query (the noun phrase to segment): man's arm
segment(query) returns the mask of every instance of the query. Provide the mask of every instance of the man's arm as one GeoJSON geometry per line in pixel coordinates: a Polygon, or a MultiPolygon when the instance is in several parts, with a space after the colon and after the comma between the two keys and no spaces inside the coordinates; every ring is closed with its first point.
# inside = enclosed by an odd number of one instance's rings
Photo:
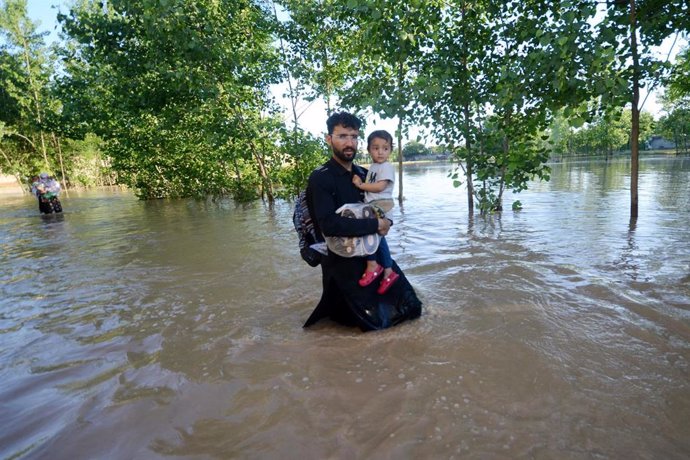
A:
{"type": "Polygon", "coordinates": [[[391,223],[386,219],[355,219],[341,216],[335,212],[342,204],[336,197],[336,191],[333,182],[328,180],[327,173],[312,174],[309,181],[309,192],[312,205],[312,218],[316,221],[318,229],[326,236],[359,236],[376,233],[380,231],[387,232],[391,223]]]}

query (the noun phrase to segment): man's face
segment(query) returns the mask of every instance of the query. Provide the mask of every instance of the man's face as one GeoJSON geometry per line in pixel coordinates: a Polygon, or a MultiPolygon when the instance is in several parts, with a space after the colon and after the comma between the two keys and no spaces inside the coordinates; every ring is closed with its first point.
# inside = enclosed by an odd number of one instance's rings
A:
{"type": "Polygon", "coordinates": [[[357,147],[359,136],[359,132],[357,129],[349,128],[339,125],[334,127],[333,133],[326,136],[326,141],[331,148],[335,157],[341,164],[346,165],[350,164],[355,159],[357,151],[357,147]]]}

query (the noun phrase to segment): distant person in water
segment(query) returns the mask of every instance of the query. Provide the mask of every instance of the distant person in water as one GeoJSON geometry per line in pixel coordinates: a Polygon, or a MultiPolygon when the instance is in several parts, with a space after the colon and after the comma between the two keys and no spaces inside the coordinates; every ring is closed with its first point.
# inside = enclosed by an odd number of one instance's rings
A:
{"type": "Polygon", "coordinates": [[[42,214],[61,213],[62,211],[62,207],[58,197],[61,189],[60,184],[46,173],[44,172],[37,177],[35,177],[31,187],[31,193],[37,197],[39,206],[39,210],[42,214]]]}
{"type": "MultiPolygon", "coordinates": [[[[365,202],[379,209],[384,215],[394,207],[394,201],[392,196],[395,177],[395,171],[393,166],[388,160],[392,151],[393,141],[391,134],[384,130],[371,132],[367,139],[367,150],[374,163],[369,167],[364,183],[358,175],[353,175],[353,184],[359,189],[365,192],[365,202]]],[[[393,262],[385,237],[381,236],[377,252],[367,257],[367,267],[359,281],[360,286],[365,287],[371,284],[383,274],[383,278],[377,290],[380,295],[384,293],[398,280],[399,275],[392,270],[393,262]]]]}

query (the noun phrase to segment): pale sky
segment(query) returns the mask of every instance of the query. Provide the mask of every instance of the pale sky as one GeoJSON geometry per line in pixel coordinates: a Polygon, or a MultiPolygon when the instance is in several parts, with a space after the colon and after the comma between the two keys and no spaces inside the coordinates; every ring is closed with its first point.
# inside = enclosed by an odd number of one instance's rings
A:
{"type": "MultiPolygon", "coordinates": [[[[55,40],[57,36],[55,29],[57,21],[56,17],[59,10],[54,5],[61,7],[63,11],[67,9],[65,5],[71,4],[68,0],[28,0],[27,4],[29,17],[33,20],[40,22],[38,30],[52,32],[47,41],[55,40]]],[[[326,116],[325,105],[324,101],[316,101],[310,104],[303,103],[301,109],[304,113],[300,118],[300,124],[302,128],[317,136],[322,136],[325,132],[325,122],[326,116]]],[[[394,134],[397,127],[396,119],[383,120],[371,115],[367,120],[366,133],[378,129],[384,129],[394,134]]],[[[657,93],[653,92],[647,99],[642,109],[651,113],[655,118],[659,118],[661,109],[656,97],[657,93]]],[[[669,37],[654,55],[664,60],[673,42],[673,37],[669,37]]],[[[677,52],[688,42],[679,38],[672,50],[671,61],[673,61],[677,52]]],[[[288,102],[281,103],[285,109],[286,121],[291,119],[288,113],[288,102]]],[[[417,129],[412,129],[408,138],[415,139],[419,133],[417,129]]],[[[281,101],[282,90],[275,88],[276,100],[281,101]]],[[[645,98],[648,91],[641,89],[640,104],[645,98]]]]}

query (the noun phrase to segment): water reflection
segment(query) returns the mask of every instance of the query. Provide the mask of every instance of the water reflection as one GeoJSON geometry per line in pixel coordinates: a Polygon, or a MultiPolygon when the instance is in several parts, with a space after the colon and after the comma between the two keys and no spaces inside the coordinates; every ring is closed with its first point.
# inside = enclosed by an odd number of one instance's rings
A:
{"type": "Polygon", "coordinates": [[[628,161],[554,164],[551,183],[534,184],[518,196],[525,210],[484,217],[468,217],[464,188],[455,189],[446,177],[449,165],[409,167],[404,177],[406,200],[393,210],[394,226],[389,237],[390,248],[426,304],[422,319],[384,332],[365,334],[326,323],[306,332],[300,326],[319,297],[320,275],[298,259],[289,203],[236,205],[228,200],[138,202],[131,194],[114,191],[71,193],[64,201],[65,214],[59,219],[41,219],[28,197],[3,198],[0,208],[0,398],[4,415],[0,420],[0,456],[40,458],[272,457],[283,452],[306,458],[346,457],[617,458],[634,451],[642,457],[684,458],[690,450],[687,414],[689,410],[690,288],[689,218],[690,164],[684,159],[643,159],[640,170],[640,218],[629,220],[628,161]]]}
{"type": "Polygon", "coordinates": [[[627,246],[622,249],[620,257],[617,261],[614,262],[614,267],[619,268],[633,280],[637,280],[639,268],[640,268],[637,262],[638,258],[637,255],[639,252],[639,247],[636,243],[635,238],[635,234],[638,217],[630,217],[627,241],[627,246]]]}

